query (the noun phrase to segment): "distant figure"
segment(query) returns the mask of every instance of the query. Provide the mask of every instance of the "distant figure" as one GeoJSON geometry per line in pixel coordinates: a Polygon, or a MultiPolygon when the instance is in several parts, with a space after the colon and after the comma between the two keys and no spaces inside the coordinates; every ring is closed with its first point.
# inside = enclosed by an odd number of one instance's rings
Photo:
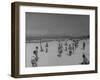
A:
{"type": "Polygon", "coordinates": [[[68,46],[67,40],[65,43],[65,46],[68,46]]]}
{"type": "Polygon", "coordinates": [[[63,44],[61,42],[60,46],[62,50],[63,53],[63,44]]]}
{"type": "Polygon", "coordinates": [[[63,53],[62,46],[60,44],[58,47],[58,55],[56,56],[61,57],[62,51],[63,53]]]}
{"type": "Polygon", "coordinates": [[[44,47],[48,47],[48,43],[46,41],[46,46],[44,47]]]}
{"type": "Polygon", "coordinates": [[[58,42],[58,46],[61,46],[61,43],[59,39],[58,42]]]}
{"type": "Polygon", "coordinates": [[[77,39],[75,42],[75,49],[79,47],[78,46],[79,41],[77,39]]]}
{"type": "Polygon", "coordinates": [[[77,44],[75,40],[75,50],[77,48],[77,44]]]}
{"type": "Polygon", "coordinates": [[[85,50],[85,42],[83,42],[83,50],[85,50]]]}
{"type": "Polygon", "coordinates": [[[89,64],[89,61],[85,55],[83,53],[82,58],[83,56],[83,60],[81,64],[89,64]]]}
{"type": "Polygon", "coordinates": [[[70,50],[69,49],[69,54],[67,55],[71,56],[72,55],[72,51],[70,50]]]}
{"type": "Polygon", "coordinates": [[[72,45],[72,49],[74,54],[75,45],[73,41],[72,45]]]}
{"type": "Polygon", "coordinates": [[[43,52],[44,51],[41,43],[41,39],[40,41],[40,51],[43,52]]]}
{"type": "Polygon", "coordinates": [[[44,52],[48,53],[48,48],[46,46],[46,51],[44,52]]]}
{"type": "Polygon", "coordinates": [[[72,46],[72,53],[74,53],[74,46],[72,46]]]}
{"type": "Polygon", "coordinates": [[[67,55],[71,56],[72,54],[72,48],[70,43],[68,48],[69,50],[69,54],[67,55]]]}
{"type": "Polygon", "coordinates": [[[36,57],[36,61],[38,61],[38,47],[36,45],[36,50],[33,51],[33,53],[36,57]]]}
{"type": "Polygon", "coordinates": [[[45,52],[48,53],[48,44],[47,42],[45,46],[46,50],[45,52]]]}
{"type": "Polygon", "coordinates": [[[36,58],[34,55],[31,60],[32,67],[37,67],[37,63],[36,58]]]}
{"type": "Polygon", "coordinates": [[[67,49],[68,45],[67,40],[65,43],[65,51],[68,51],[68,47],[67,49]]]}
{"type": "Polygon", "coordinates": [[[65,47],[65,51],[68,51],[68,49],[66,45],[65,47]]]}

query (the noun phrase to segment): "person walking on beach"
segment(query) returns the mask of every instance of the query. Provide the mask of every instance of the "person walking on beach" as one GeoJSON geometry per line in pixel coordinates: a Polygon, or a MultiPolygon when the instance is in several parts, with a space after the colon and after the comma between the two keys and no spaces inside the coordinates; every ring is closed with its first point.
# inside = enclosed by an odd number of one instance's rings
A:
{"type": "Polygon", "coordinates": [[[63,51],[62,50],[61,46],[59,46],[58,49],[58,55],[56,56],[61,57],[63,51]]]}
{"type": "Polygon", "coordinates": [[[63,51],[62,48],[63,48],[61,43],[59,41],[58,50],[58,55],[56,56],[61,57],[63,51]]]}
{"type": "Polygon", "coordinates": [[[43,51],[42,42],[40,38],[40,51],[43,52],[44,50],[43,51]]]}
{"type": "Polygon", "coordinates": [[[72,51],[74,54],[75,46],[74,41],[72,44],[72,51]]]}
{"type": "Polygon", "coordinates": [[[45,49],[46,47],[46,51],[44,52],[48,53],[48,43],[46,41],[45,49]]]}
{"type": "Polygon", "coordinates": [[[72,48],[70,43],[68,48],[69,50],[69,54],[67,55],[71,56],[72,54],[72,48]]]}
{"type": "Polygon", "coordinates": [[[84,41],[83,43],[83,50],[85,50],[85,45],[86,45],[84,41]]]}
{"type": "Polygon", "coordinates": [[[36,50],[33,51],[34,56],[35,54],[36,60],[37,61],[38,61],[38,57],[39,59],[38,54],[38,47],[36,45],[36,50]]]}
{"type": "Polygon", "coordinates": [[[68,45],[67,40],[65,43],[65,51],[68,51],[68,47],[67,49],[68,45]]]}

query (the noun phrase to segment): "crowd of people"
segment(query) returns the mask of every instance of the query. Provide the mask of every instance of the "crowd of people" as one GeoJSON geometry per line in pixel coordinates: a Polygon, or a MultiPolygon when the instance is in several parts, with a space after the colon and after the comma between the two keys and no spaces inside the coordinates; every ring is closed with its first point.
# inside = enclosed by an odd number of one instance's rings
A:
{"type": "MultiPolygon", "coordinates": [[[[75,50],[79,47],[79,41],[81,40],[76,39],[78,40],[72,39],[68,40],[65,40],[64,45],[61,40],[56,41],[58,42],[58,52],[57,56],[60,57],[61,57],[64,51],[65,51],[68,56],[69,56],[73,55],[75,50]]],[[[40,49],[37,45],[33,51],[33,56],[31,60],[32,67],[37,67],[37,63],[39,59],[38,55],[39,49],[41,53],[42,52],[48,53],[48,50],[49,46],[47,41],[45,45],[45,51],[43,48],[41,42],[40,43],[40,49]]],[[[79,64],[89,64],[89,61],[85,54],[83,54],[82,57],[83,61],[79,64]]],[[[82,48],[80,49],[85,50],[86,46],[86,44],[83,40],[82,47],[82,48]]]]}
{"type": "Polygon", "coordinates": [[[64,50],[65,51],[67,52],[67,55],[71,56],[74,52],[76,49],[77,47],[78,49],[78,46],[79,40],[70,40],[66,40],[64,46],[62,46],[62,44],[59,40],[58,51],[58,55],[56,56],[60,57],[61,57],[61,56],[64,50]],[[70,43],[68,42],[70,41],[70,43]]]}

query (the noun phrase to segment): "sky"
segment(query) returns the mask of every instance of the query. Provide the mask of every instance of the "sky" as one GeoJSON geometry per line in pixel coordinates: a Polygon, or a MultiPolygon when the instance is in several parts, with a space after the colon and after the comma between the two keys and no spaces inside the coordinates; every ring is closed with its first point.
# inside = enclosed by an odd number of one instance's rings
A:
{"type": "Polygon", "coordinates": [[[49,14],[45,13],[35,13],[27,12],[26,15],[26,37],[32,37],[47,36],[75,36],[73,37],[78,36],[85,36],[89,35],[89,15],[76,15],[72,14],[74,15],[66,14],[55,14],[47,13],[49,14]]]}

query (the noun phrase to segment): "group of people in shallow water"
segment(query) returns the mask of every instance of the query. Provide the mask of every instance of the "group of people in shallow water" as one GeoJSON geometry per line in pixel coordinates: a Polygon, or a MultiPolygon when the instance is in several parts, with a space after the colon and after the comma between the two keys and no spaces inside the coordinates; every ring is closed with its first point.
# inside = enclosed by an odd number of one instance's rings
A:
{"type": "MultiPolygon", "coordinates": [[[[62,43],[59,39],[58,44],[58,52],[57,56],[60,57],[62,56],[64,50],[65,52],[66,50],[67,55],[70,56],[73,54],[74,54],[74,52],[79,46],[79,41],[81,40],[76,40],[72,39],[70,40],[66,40],[64,44],[62,44],[62,43]],[[67,42],[69,41],[72,43],[67,42]]],[[[37,46],[36,46],[34,51],[33,52],[33,58],[31,60],[32,67],[37,67],[37,61],[39,60],[38,53],[39,47],[37,46]]],[[[45,51],[45,53],[48,53],[48,48],[49,46],[47,42],[46,42],[45,46],[45,50],[43,48],[41,42],[40,44],[40,52],[44,52],[45,51]]],[[[79,64],[89,64],[89,60],[87,58],[85,54],[82,55],[83,61],[79,64]]],[[[81,49],[85,50],[86,46],[86,44],[83,40],[82,47],[81,49]]]]}
{"type": "Polygon", "coordinates": [[[65,51],[67,52],[67,55],[71,56],[74,52],[76,49],[77,47],[78,49],[78,46],[79,40],[71,40],[70,39],[71,43],[68,42],[68,41],[69,40],[65,41],[65,43],[63,47],[62,44],[59,40],[58,51],[58,55],[56,56],[60,57],[61,57],[61,56],[64,50],[65,51]]]}

